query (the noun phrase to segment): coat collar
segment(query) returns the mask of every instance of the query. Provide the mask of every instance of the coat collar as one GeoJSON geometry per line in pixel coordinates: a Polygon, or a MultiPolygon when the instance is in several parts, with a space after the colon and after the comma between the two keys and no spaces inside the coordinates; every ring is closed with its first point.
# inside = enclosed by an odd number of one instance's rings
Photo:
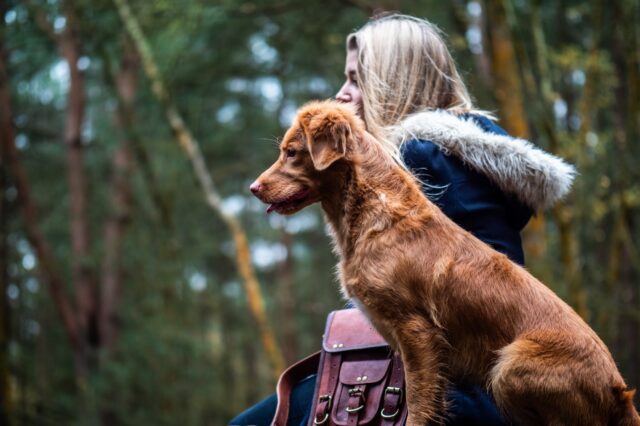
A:
{"type": "Polygon", "coordinates": [[[487,132],[471,117],[462,117],[440,110],[420,112],[410,116],[399,124],[390,128],[391,139],[399,145],[411,139],[429,140],[435,144],[444,152],[458,157],[468,166],[485,175],[503,191],[517,196],[520,201],[537,211],[543,210],[550,207],[568,194],[576,174],[575,168],[561,159],[540,149],[526,140],[487,132]]]}

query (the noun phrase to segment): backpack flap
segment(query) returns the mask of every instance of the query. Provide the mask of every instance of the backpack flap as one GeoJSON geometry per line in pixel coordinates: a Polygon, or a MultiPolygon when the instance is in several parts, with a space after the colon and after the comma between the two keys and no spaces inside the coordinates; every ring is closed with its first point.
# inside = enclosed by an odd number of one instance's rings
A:
{"type": "Polygon", "coordinates": [[[348,408],[355,409],[362,405],[362,409],[358,416],[358,425],[365,425],[371,422],[379,413],[381,406],[381,401],[386,381],[391,359],[370,359],[354,361],[344,361],[341,366],[338,385],[336,391],[336,400],[331,415],[333,423],[339,426],[347,426],[349,414],[348,408]],[[354,391],[360,391],[362,396],[356,400],[352,400],[354,391]]]}
{"type": "Polygon", "coordinates": [[[345,361],[342,366],[340,372],[340,382],[346,385],[373,384],[382,380],[385,376],[392,359],[386,358],[388,359],[376,359],[356,361],[345,361]]]}
{"type": "Polygon", "coordinates": [[[358,309],[345,309],[332,312],[329,316],[323,338],[323,348],[326,352],[333,353],[361,349],[375,348],[388,346],[388,344],[380,334],[375,329],[364,315],[358,309]]]}

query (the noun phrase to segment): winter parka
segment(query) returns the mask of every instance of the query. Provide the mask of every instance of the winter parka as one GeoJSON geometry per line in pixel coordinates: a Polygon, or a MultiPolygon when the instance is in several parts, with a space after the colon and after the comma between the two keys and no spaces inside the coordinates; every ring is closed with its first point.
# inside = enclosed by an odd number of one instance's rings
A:
{"type": "Polygon", "coordinates": [[[534,212],[546,209],[566,195],[576,174],[574,168],[560,159],[537,148],[529,142],[509,136],[504,130],[487,117],[471,114],[456,116],[443,111],[426,111],[411,116],[392,129],[392,136],[400,146],[404,163],[421,182],[426,195],[460,226],[519,264],[525,264],[520,233],[534,212]]]}

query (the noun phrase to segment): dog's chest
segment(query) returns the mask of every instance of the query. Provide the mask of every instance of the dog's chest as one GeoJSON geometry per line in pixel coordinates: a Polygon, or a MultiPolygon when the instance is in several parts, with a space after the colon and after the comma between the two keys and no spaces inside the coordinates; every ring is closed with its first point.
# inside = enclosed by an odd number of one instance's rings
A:
{"type": "Polygon", "coordinates": [[[354,256],[355,257],[342,259],[338,266],[338,274],[340,281],[341,290],[345,298],[350,299],[357,299],[363,311],[371,312],[371,316],[378,316],[383,313],[388,313],[386,308],[392,301],[398,302],[398,294],[394,285],[395,281],[387,269],[389,265],[379,260],[354,256]]]}
{"type": "MultiPolygon", "coordinates": [[[[348,266],[348,263],[343,260],[341,260],[337,266],[337,270],[340,283],[341,292],[346,299],[353,299],[357,297],[354,294],[354,289],[359,278],[353,274],[348,266]]],[[[361,303],[359,300],[358,298],[358,302],[361,303]]]]}
{"type": "Polygon", "coordinates": [[[343,253],[337,269],[340,281],[343,291],[351,297],[358,292],[358,289],[371,282],[372,276],[372,267],[371,262],[367,260],[367,258],[360,255],[352,255],[350,256],[343,253]]]}

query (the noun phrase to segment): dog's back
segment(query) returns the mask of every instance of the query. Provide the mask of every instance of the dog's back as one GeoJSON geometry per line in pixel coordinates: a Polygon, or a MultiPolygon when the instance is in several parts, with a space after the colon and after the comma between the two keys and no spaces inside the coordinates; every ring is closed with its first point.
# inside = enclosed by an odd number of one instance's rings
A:
{"type": "MultiPolygon", "coordinates": [[[[499,407],[519,424],[581,424],[600,425],[619,424],[640,425],[640,419],[632,403],[633,392],[628,390],[606,346],[591,328],[563,301],[524,269],[459,227],[424,197],[416,206],[414,196],[423,194],[416,185],[412,191],[385,192],[384,200],[378,207],[368,204],[367,208],[376,212],[378,223],[388,217],[399,216],[395,209],[405,212],[408,201],[413,203],[413,215],[420,220],[403,220],[369,240],[363,238],[361,244],[367,248],[350,260],[358,269],[356,282],[377,289],[375,293],[352,286],[351,292],[368,300],[364,305],[378,306],[377,312],[370,311],[370,315],[385,317],[401,316],[410,322],[418,315],[425,317],[424,328],[431,328],[446,341],[441,350],[447,376],[456,381],[469,380],[489,386],[499,407]],[[390,296],[388,300],[370,301],[383,294],[390,296]],[[380,263],[367,260],[373,253],[380,263]],[[382,248],[376,250],[376,239],[382,248]]],[[[360,170],[360,184],[367,186],[372,184],[360,170]]],[[[397,167],[387,179],[407,172],[397,167]]],[[[407,335],[386,332],[401,340],[407,335]]],[[[408,342],[396,342],[402,351],[408,342]]],[[[416,337],[409,337],[409,345],[415,344],[416,337]]],[[[362,228],[356,234],[367,234],[362,228]]],[[[402,327],[402,322],[395,322],[396,327],[402,327]]],[[[373,197],[368,203],[376,203],[373,197]]]]}
{"type": "MultiPolygon", "coordinates": [[[[571,308],[525,270],[457,226],[431,205],[425,204],[430,213],[414,213],[429,219],[414,222],[407,220],[360,242],[362,251],[357,246],[346,263],[344,275],[349,294],[359,299],[374,323],[381,328],[402,328],[409,323],[417,324],[413,329],[431,330],[444,341],[441,345],[421,342],[415,334],[383,330],[402,352],[409,345],[429,347],[440,354],[446,377],[456,382],[469,381],[488,386],[502,411],[519,424],[601,424],[640,424],[640,420],[631,402],[633,392],[629,391],[604,343],[571,308]]],[[[393,207],[403,205],[402,195],[387,193],[379,211],[369,203],[366,208],[376,212],[377,222],[384,221],[386,215],[380,211],[392,209],[388,214],[394,216],[393,207]]],[[[367,234],[365,229],[356,234],[367,234]]],[[[430,341],[439,340],[429,335],[430,341]]]]}

